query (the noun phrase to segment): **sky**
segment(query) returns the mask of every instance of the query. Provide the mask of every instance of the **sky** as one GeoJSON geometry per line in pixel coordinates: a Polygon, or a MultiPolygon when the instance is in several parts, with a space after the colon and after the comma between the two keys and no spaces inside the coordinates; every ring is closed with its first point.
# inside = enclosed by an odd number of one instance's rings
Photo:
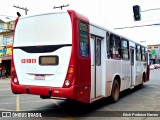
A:
{"type": "MultiPolygon", "coordinates": [[[[158,0],[0,0],[0,18],[5,15],[10,16],[14,16],[12,17],[7,18],[7,20],[16,18],[16,12],[20,12],[23,16],[25,16],[25,12],[12,6],[16,5],[15,6],[23,7],[28,9],[27,15],[31,15],[36,14],[47,12],[53,12],[62,11],[59,9],[53,9],[54,6],[57,6],[69,4],[69,7],[64,8],[64,10],[71,9],[75,10],[80,13],[88,17],[90,21],[94,21],[96,24],[100,24],[104,27],[115,28],[119,28],[135,26],[146,25],[151,24],[160,23],[160,10],[151,10],[147,12],[141,12],[141,21],[137,21],[135,22],[133,18],[133,11],[132,7],[135,5],[139,5],[141,7],[141,11],[147,10],[150,9],[160,8],[160,1],[158,0]]],[[[134,40],[137,41],[141,42],[146,45],[160,44],[160,25],[156,25],[158,26],[140,27],[131,28],[119,29],[115,29],[117,32],[134,40]]]]}

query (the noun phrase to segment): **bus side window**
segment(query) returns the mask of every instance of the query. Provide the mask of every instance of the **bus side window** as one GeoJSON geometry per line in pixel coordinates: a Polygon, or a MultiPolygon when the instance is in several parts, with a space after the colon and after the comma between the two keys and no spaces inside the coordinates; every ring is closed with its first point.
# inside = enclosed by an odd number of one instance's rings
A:
{"type": "Polygon", "coordinates": [[[121,42],[119,37],[115,35],[111,34],[113,35],[110,35],[110,48],[111,58],[116,59],[121,59],[121,42]]]}
{"type": "Polygon", "coordinates": [[[88,24],[80,21],[79,24],[79,32],[80,46],[80,55],[84,57],[88,57],[89,55],[89,37],[88,28],[88,24]]]}
{"type": "Polygon", "coordinates": [[[142,55],[142,61],[146,61],[145,48],[143,47],[141,47],[142,55]]]}
{"type": "Polygon", "coordinates": [[[122,59],[127,60],[129,60],[129,44],[128,40],[127,40],[123,38],[122,37],[122,41],[121,44],[122,42],[121,47],[122,55],[122,59]]]}
{"type": "Polygon", "coordinates": [[[131,50],[131,65],[134,65],[134,50],[133,49],[129,49],[131,50]]]}
{"type": "Polygon", "coordinates": [[[106,43],[107,55],[108,60],[111,56],[110,45],[110,35],[108,31],[106,34],[106,43]]]}
{"type": "Polygon", "coordinates": [[[141,56],[142,52],[141,54],[142,50],[141,52],[141,46],[140,45],[136,45],[136,59],[137,61],[141,61],[141,56]]]}

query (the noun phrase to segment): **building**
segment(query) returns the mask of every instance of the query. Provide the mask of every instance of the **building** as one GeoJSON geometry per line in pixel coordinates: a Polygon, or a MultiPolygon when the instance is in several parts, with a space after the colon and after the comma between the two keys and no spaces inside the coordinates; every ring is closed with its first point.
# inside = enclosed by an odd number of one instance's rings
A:
{"type": "Polygon", "coordinates": [[[148,45],[148,47],[150,51],[150,60],[151,64],[156,64],[160,63],[160,44],[155,44],[157,45],[148,45]]]}
{"type": "Polygon", "coordinates": [[[2,76],[2,71],[1,69],[4,68],[6,69],[6,76],[9,76],[10,74],[11,67],[12,51],[13,36],[14,34],[14,21],[10,20],[11,21],[6,20],[5,22],[5,20],[0,18],[0,77],[2,76]]]}

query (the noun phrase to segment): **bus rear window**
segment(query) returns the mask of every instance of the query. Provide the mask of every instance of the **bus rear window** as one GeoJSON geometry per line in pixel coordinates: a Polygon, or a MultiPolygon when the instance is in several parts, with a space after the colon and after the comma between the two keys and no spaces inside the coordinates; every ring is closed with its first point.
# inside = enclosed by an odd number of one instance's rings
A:
{"type": "Polygon", "coordinates": [[[88,35],[88,25],[86,23],[80,22],[79,25],[79,33],[80,37],[79,35],[80,39],[80,55],[84,57],[88,57],[89,55],[89,42],[88,38],[89,40],[88,35]]]}

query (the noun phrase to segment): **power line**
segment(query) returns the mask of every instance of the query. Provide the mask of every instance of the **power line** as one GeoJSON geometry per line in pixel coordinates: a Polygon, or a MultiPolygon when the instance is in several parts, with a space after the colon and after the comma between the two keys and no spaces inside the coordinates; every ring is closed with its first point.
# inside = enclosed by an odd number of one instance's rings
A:
{"type": "Polygon", "coordinates": [[[160,8],[152,8],[154,9],[149,9],[141,11],[141,12],[145,12],[153,10],[160,10],[160,8]]]}
{"type": "Polygon", "coordinates": [[[114,28],[115,29],[122,29],[131,28],[142,27],[155,26],[159,26],[160,24],[160,23],[156,23],[152,24],[144,25],[136,26],[132,26],[126,27],[114,28]]]}
{"type": "Polygon", "coordinates": [[[160,20],[160,18],[156,19],[152,19],[150,20],[142,21],[140,22],[145,22],[156,21],[160,20]]]}

